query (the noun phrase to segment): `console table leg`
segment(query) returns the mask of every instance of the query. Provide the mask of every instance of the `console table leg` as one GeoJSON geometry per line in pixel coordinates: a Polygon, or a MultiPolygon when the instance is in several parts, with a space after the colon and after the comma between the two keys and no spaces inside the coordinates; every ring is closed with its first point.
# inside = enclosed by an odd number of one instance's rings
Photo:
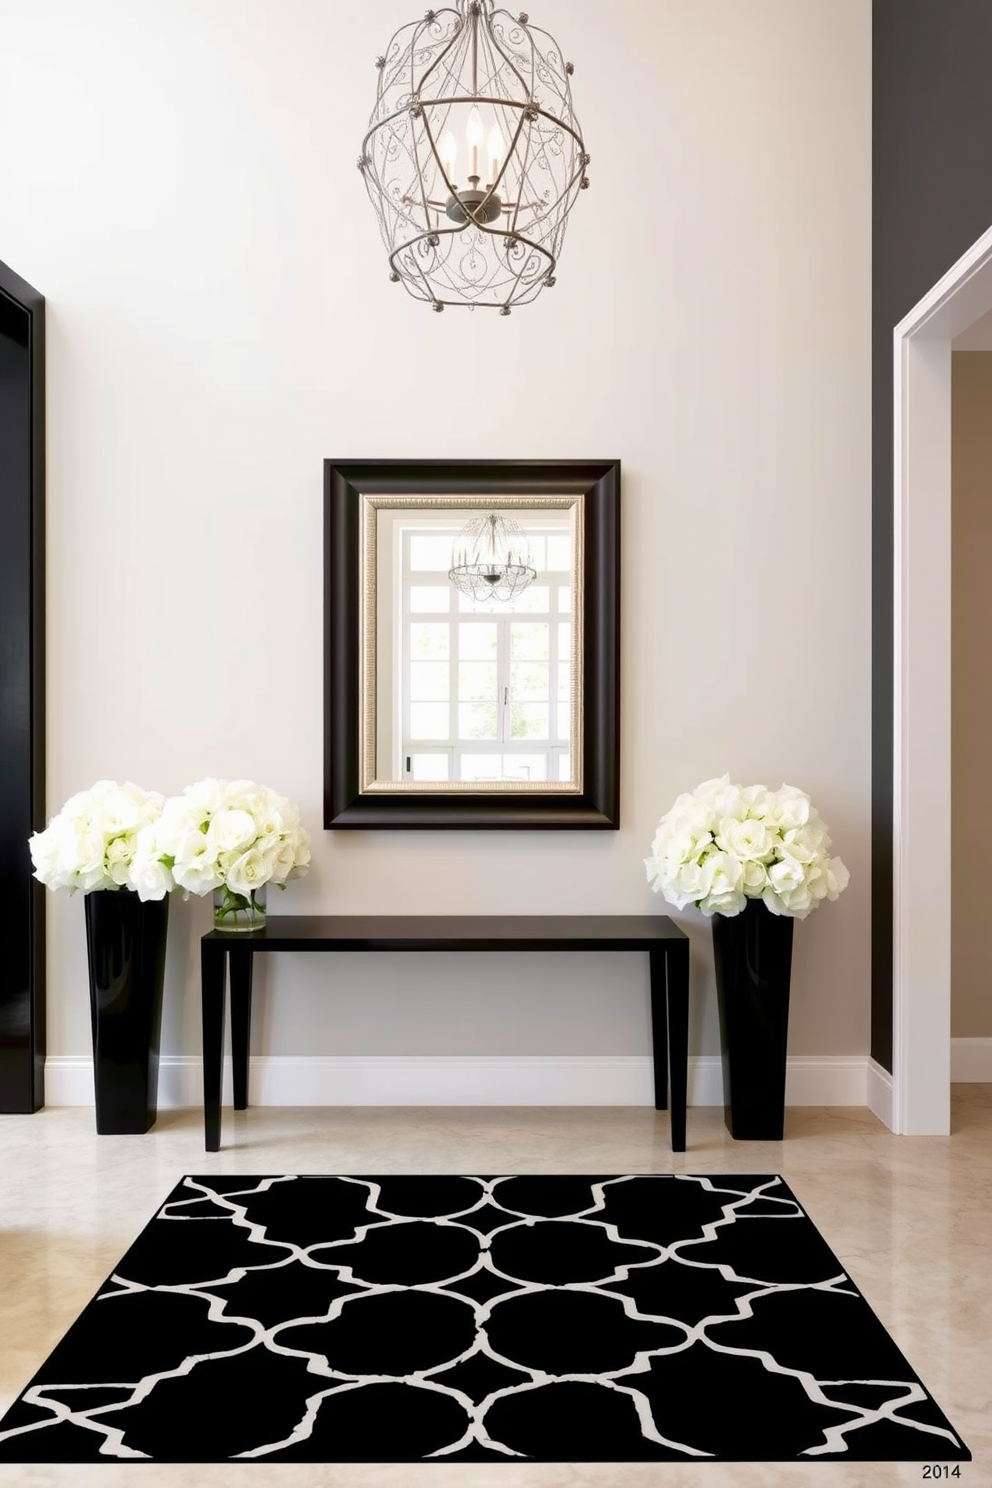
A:
{"type": "Polygon", "coordinates": [[[688,1047],[689,975],[689,946],[687,940],[670,944],[666,963],[671,1114],[671,1142],[673,1151],[684,1152],[686,1148],[686,1115],[688,1047]]]}
{"type": "Polygon", "coordinates": [[[650,976],[651,1023],[653,1050],[653,1072],[656,1110],[665,1110],[668,1106],[668,1032],[666,1002],[666,968],[667,952],[663,950],[653,950],[649,952],[650,976]]]}
{"type": "Polygon", "coordinates": [[[226,948],[221,944],[203,939],[201,943],[201,978],[205,1145],[206,1151],[218,1151],[220,1147],[221,1125],[221,1107],[226,960],[226,948]]]}
{"type": "Polygon", "coordinates": [[[249,949],[243,946],[232,946],[229,953],[233,1082],[233,1105],[236,1110],[245,1110],[248,1105],[248,1081],[253,957],[249,949]]]}

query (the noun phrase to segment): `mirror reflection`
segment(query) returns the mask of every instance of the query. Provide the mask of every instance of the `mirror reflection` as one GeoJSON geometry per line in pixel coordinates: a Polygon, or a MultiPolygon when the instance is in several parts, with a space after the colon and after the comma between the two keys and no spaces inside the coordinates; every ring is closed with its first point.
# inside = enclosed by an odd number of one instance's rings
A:
{"type": "Polygon", "coordinates": [[[365,523],[365,788],[406,786],[420,790],[581,790],[581,768],[573,742],[581,736],[581,650],[577,502],[571,498],[525,503],[466,497],[462,503],[411,497],[369,497],[365,523]]]}

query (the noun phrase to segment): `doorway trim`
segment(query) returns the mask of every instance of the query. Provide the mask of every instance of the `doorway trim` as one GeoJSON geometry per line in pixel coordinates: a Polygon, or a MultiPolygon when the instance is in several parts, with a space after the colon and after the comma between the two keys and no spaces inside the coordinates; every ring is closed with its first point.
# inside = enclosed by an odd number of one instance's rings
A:
{"type": "Polygon", "coordinates": [[[894,430],[893,973],[893,1062],[890,1111],[878,1111],[897,1134],[946,1135],[950,1131],[951,897],[951,352],[953,339],[992,309],[992,228],[987,230],[894,329],[894,430]]]}

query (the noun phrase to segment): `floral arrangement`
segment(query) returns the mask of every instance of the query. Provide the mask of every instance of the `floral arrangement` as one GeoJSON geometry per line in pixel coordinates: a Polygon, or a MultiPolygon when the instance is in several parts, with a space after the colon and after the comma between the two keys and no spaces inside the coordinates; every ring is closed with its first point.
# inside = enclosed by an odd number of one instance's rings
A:
{"type": "MultiPolygon", "coordinates": [[[[197,896],[223,889],[222,899],[232,917],[253,902],[258,890],[271,881],[283,888],[289,880],[303,876],[310,862],[309,837],[301,825],[298,808],[268,788],[247,780],[232,781],[208,778],[187,787],[183,795],[166,800],[155,834],[155,846],[176,885],[197,896]]],[[[218,911],[223,916],[226,907],[222,901],[218,911]]]]}
{"type": "Polygon", "coordinates": [[[772,913],[803,919],[826,898],[835,901],[850,879],[841,858],[829,856],[831,842],[825,825],[805,792],[788,785],[771,792],[762,785],[740,786],[726,776],[701,783],[692,793],[681,794],[660,822],[645,864],[650,886],[680,910],[692,902],[706,915],[734,916],[742,912],[748,899],[761,899],[772,913]]]}
{"type": "Polygon", "coordinates": [[[310,862],[309,837],[301,825],[299,810],[285,798],[254,782],[203,779],[170,799],[127,782],[99,781],[89,790],[73,796],[45,829],[28,840],[35,876],[50,889],[93,890],[127,888],[136,891],[142,900],[161,899],[176,886],[199,896],[219,889],[232,916],[254,902],[259,889],[270,881],[284,888],[287,881],[303,876],[310,862]]]}
{"type": "Polygon", "coordinates": [[[146,893],[134,877],[136,864],[141,872],[142,846],[147,830],[158,820],[165,800],[161,794],[146,791],[132,783],[100,780],[90,789],[73,795],[43,831],[34,833],[28,843],[36,878],[49,888],[89,891],[103,889],[136,888],[143,898],[160,898],[172,884],[165,871],[161,892],[146,893]]]}

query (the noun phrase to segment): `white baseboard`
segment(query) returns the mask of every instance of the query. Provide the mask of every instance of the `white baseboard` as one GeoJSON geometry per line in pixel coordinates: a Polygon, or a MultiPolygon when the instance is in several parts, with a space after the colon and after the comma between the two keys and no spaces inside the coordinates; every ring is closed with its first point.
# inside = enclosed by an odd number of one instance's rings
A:
{"type": "Polygon", "coordinates": [[[951,1083],[992,1083],[992,1038],[951,1038],[951,1083]]]}
{"type": "MultiPolygon", "coordinates": [[[[261,1056],[250,1059],[249,1100],[255,1106],[550,1106],[653,1106],[652,1060],[647,1056],[415,1057],[384,1056],[316,1057],[261,1056]]],[[[867,1060],[862,1056],[796,1056],[788,1061],[786,1097],[787,1105],[865,1105],[867,1101],[867,1060]]],[[[56,1107],[93,1105],[92,1061],[86,1056],[52,1056],[45,1062],[46,1102],[56,1107]]],[[[158,1106],[162,1110],[202,1105],[202,1067],[198,1056],[164,1056],[159,1067],[158,1106]]],[[[697,1056],[689,1059],[688,1102],[690,1106],[723,1106],[721,1057],[697,1056]]],[[[226,1058],[222,1101],[232,1102],[231,1064],[226,1058]]]]}
{"type": "Polygon", "coordinates": [[[894,1130],[893,1080],[892,1074],[870,1057],[866,1062],[867,1104],[869,1108],[890,1130],[894,1130]]]}

